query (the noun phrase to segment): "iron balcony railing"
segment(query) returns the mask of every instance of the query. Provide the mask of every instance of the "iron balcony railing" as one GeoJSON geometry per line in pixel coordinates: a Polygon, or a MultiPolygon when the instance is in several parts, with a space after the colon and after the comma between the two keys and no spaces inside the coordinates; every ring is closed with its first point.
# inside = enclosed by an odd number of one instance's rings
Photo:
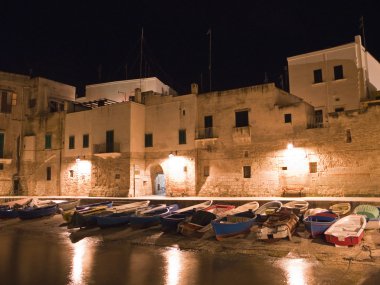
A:
{"type": "Polygon", "coordinates": [[[101,144],[95,144],[93,145],[93,149],[95,154],[104,153],[120,153],[120,143],[116,143],[108,144],[105,143],[101,144]]]}
{"type": "Polygon", "coordinates": [[[209,127],[211,128],[197,128],[196,131],[196,139],[205,139],[218,138],[217,129],[213,127],[209,127]]]}

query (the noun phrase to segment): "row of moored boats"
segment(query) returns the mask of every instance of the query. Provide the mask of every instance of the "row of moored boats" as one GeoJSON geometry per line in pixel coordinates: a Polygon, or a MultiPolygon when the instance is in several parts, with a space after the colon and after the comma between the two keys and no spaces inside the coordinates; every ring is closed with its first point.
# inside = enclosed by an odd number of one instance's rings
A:
{"type": "Polygon", "coordinates": [[[295,200],[284,204],[279,201],[271,201],[261,205],[256,201],[249,202],[239,206],[214,203],[210,200],[182,208],[175,204],[152,204],[148,201],[140,201],[117,205],[112,201],[104,201],[96,203],[81,205],[79,200],[65,201],[43,200],[35,198],[27,198],[0,204],[0,218],[9,218],[32,219],[60,213],[65,221],[68,228],[108,227],[127,226],[133,228],[148,228],[154,226],[161,225],[161,229],[166,232],[176,232],[186,236],[205,238],[215,236],[217,240],[223,240],[229,238],[244,237],[251,233],[255,233],[257,240],[270,240],[287,238],[291,239],[298,226],[302,222],[312,238],[324,236],[327,242],[333,243],[337,246],[352,246],[360,243],[363,237],[365,229],[380,229],[380,208],[372,205],[359,205],[351,212],[351,203],[340,203],[332,205],[328,209],[320,208],[309,208],[309,202],[302,200],[295,200]]]}

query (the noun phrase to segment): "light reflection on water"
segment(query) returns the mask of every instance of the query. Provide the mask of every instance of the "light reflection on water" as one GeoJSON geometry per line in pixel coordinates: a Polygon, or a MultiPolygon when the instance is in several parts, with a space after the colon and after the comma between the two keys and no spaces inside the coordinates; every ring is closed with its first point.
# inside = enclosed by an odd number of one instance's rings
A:
{"type": "Polygon", "coordinates": [[[180,277],[182,269],[182,265],[183,261],[181,259],[182,256],[180,252],[177,248],[171,248],[164,252],[164,256],[166,263],[166,285],[178,285],[180,280],[180,277]]]}
{"type": "Polygon", "coordinates": [[[309,284],[310,280],[308,280],[312,274],[312,268],[313,264],[305,259],[301,258],[292,258],[286,257],[288,258],[283,258],[281,259],[277,262],[280,267],[285,271],[285,275],[287,280],[287,284],[292,285],[304,285],[309,284]]]}
{"type": "Polygon", "coordinates": [[[92,266],[95,247],[91,241],[91,239],[82,239],[82,240],[74,244],[73,245],[72,267],[71,268],[71,285],[76,285],[87,284],[86,280],[88,280],[91,274],[91,270],[92,266]]]}

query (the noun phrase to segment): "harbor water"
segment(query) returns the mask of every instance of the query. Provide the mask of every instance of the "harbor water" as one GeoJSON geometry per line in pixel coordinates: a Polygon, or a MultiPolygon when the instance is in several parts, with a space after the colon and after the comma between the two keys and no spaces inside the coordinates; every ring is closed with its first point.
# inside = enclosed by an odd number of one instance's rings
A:
{"type": "MultiPolygon", "coordinates": [[[[249,254],[220,250],[216,252],[209,249],[214,244],[220,247],[222,243],[216,241],[209,242],[206,247],[203,241],[191,240],[195,244],[194,249],[180,249],[175,234],[167,240],[171,241],[164,246],[158,246],[153,243],[139,242],[138,236],[133,243],[121,237],[122,228],[107,232],[111,239],[98,234],[99,230],[89,231],[85,234],[75,236],[75,232],[69,232],[61,223],[60,216],[34,221],[0,221],[0,284],[24,285],[59,284],[118,284],[139,285],[152,284],[175,285],[204,285],[216,284],[220,285],[241,284],[325,284],[380,284],[380,271],[373,267],[348,263],[338,265],[331,262],[321,261],[310,256],[300,256],[296,254],[297,245],[285,256],[268,256],[256,255],[254,251],[249,254]]],[[[158,230],[148,232],[150,240],[158,239],[164,234],[158,230]]],[[[277,243],[272,243],[274,250],[277,243]]],[[[237,246],[240,240],[236,240],[237,246]]]]}

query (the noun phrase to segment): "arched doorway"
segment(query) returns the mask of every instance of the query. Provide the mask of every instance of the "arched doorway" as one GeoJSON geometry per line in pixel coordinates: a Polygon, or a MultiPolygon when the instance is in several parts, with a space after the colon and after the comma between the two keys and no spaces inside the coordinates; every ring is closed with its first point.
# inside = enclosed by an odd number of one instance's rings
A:
{"type": "Polygon", "coordinates": [[[166,195],[166,191],[165,176],[162,167],[159,165],[153,165],[150,169],[151,179],[152,189],[153,195],[157,195],[164,196],[166,195]]]}

